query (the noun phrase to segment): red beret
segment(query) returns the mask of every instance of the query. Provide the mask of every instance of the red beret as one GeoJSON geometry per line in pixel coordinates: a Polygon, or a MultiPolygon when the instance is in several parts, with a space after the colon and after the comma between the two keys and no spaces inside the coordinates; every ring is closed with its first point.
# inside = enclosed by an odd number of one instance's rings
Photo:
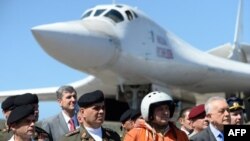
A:
{"type": "Polygon", "coordinates": [[[188,119],[193,119],[201,115],[205,115],[205,108],[204,104],[199,104],[201,105],[198,105],[192,108],[190,112],[188,117],[190,118],[188,119]]]}

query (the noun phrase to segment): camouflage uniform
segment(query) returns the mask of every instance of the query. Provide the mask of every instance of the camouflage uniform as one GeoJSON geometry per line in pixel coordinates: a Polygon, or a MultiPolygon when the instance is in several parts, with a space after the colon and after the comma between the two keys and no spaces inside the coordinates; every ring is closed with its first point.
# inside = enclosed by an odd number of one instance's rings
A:
{"type": "MultiPolygon", "coordinates": [[[[6,127],[7,128],[0,129],[0,141],[6,141],[10,139],[13,135],[13,134],[10,130],[8,133],[8,128],[6,127]]],[[[34,140],[38,140],[38,134],[42,133],[46,135],[47,135],[48,140],[51,141],[52,141],[52,140],[49,134],[44,130],[36,126],[35,127],[35,133],[33,137],[34,140]]]]}
{"type": "Polygon", "coordinates": [[[10,139],[12,137],[13,133],[11,132],[6,131],[8,130],[1,130],[0,133],[0,140],[6,141],[10,139]]]}
{"type": "MultiPolygon", "coordinates": [[[[93,137],[89,134],[85,128],[81,126],[80,128],[72,132],[66,134],[59,140],[62,141],[95,141],[93,137]]],[[[120,141],[120,137],[117,133],[110,129],[104,128],[102,126],[102,134],[103,138],[102,136],[103,141],[120,141]]]]}
{"type": "Polygon", "coordinates": [[[46,136],[47,141],[53,141],[53,140],[52,136],[43,129],[37,126],[35,126],[35,132],[33,136],[34,139],[37,140],[38,140],[39,133],[40,134],[44,134],[42,135],[46,136]]]}
{"type": "Polygon", "coordinates": [[[6,139],[6,141],[10,139],[12,136],[13,134],[10,130],[8,133],[8,126],[7,128],[6,124],[2,125],[5,127],[0,127],[0,141],[2,140],[5,141],[6,139]]]}

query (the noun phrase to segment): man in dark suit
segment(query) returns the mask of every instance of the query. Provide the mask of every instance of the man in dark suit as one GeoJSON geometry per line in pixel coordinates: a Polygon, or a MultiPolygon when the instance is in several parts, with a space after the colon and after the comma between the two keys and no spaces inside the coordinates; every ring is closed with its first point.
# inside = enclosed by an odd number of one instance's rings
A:
{"type": "Polygon", "coordinates": [[[215,96],[217,97],[213,97],[209,98],[205,104],[206,117],[209,121],[209,125],[207,128],[200,132],[190,138],[190,141],[224,141],[224,137],[223,133],[224,129],[224,125],[229,125],[231,121],[229,111],[229,107],[225,98],[215,96]]]}
{"type": "Polygon", "coordinates": [[[42,128],[52,135],[53,141],[58,141],[60,137],[67,133],[71,131],[73,131],[79,126],[76,113],[77,99],[77,93],[75,89],[71,86],[62,86],[57,90],[56,95],[57,93],[57,100],[62,110],[60,113],[43,121],[42,124],[42,128]]]}
{"type": "Polygon", "coordinates": [[[189,114],[191,110],[191,107],[186,107],[188,108],[185,108],[180,111],[180,114],[178,118],[178,122],[179,122],[181,126],[180,127],[181,130],[183,131],[189,136],[192,134],[193,130],[191,125],[191,121],[189,119],[189,114]]]}

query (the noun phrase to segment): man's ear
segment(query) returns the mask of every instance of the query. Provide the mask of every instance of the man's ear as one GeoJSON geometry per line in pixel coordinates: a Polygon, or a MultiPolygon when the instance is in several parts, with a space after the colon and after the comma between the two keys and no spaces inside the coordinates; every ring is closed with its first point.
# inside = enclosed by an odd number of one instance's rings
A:
{"type": "Polygon", "coordinates": [[[181,116],[179,119],[178,117],[178,122],[182,124],[183,124],[183,118],[181,116]]]}
{"type": "Polygon", "coordinates": [[[82,116],[85,117],[84,113],[86,112],[85,109],[86,108],[80,108],[79,111],[82,116]]]}
{"type": "Polygon", "coordinates": [[[14,123],[10,125],[9,128],[10,131],[15,132],[16,127],[15,129],[16,125],[16,123],[14,123]]]}
{"type": "Polygon", "coordinates": [[[62,99],[57,99],[57,103],[58,102],[60,106],[62,106],[61,101],[62,103],[62,99]]]}
{"type": "Polygon", "coordinates": [[[211,118],[211,114],[209,112],[207,115],[206,113],[205,120],[206,118],[209,122],[211,118]]]}

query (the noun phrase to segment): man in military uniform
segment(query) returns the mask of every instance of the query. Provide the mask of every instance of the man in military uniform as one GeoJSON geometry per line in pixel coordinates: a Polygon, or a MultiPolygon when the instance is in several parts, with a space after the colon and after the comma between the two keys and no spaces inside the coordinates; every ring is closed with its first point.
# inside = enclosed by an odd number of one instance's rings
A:
{"type": "Polygon", "coordinates": [[[15,98],[14,103],[14,104],[16,107],[24,105],[29,105],[33,106],[35,118],[36,118],[36,121],[38,121],[39,115],[39,107],[38,102],[39,104],[38,96],[36,94],[26,93],[25,94],[19,95],[15,98]]]}
{"type": "Polygon", "coordinates": [[[105,116],[105,110],[104,95],[102,91],[98,90],[92,92],[84,94],[79,98],[78,102],[79,108],[80,106],[79,113],[79,118],[77,119],[80,119],[81,127],[78,129],[65,135],[61,138],[61,141],[101,141],[99,140],[108,141],[120,141],[120,138],[118,134],[110,129],[104,128],[102,126],[105,116]]]}
{"type": "Polygon", "coordinates": [[[244,121],[244,109],[245,111],[243,104],[243,100],[239,98],[235,97],[229,97],[227,100],[227,102],[229,106],[229,109],[230,113],[229,111],[231,118],[231,124],[234,125],[243,125],[244,121]]]}
{"type": "MultiPolygon", "coordinates": [[[[36,94],[26,93],[25,94],[19,95],[15,98],[14,103],[15,107],[17,107],[25,105],[30,105],[32,106],[34,111],[35,120],[37,123],[39,116],[39,104],[38,106],[39,101],[38,96],[36,94]]],[[[38,139],[40,137],[44,138],[48,138],[49,141],[52,141],[52,138],[50,134],[45,131],[45,130],[40,127],[36,125],[33,127],[35,127],[35,131],[33,137],[34,139],[38,139]]]]}
{"type": "Polygon", "coordinates": [[[1,127],[0,126],[0,131],[2,135],[1,139],[6,140],[10,139],[13,134],[10,132],[8,132],[7,120],[11,112],[15,107],[14,104],[14,100],[16,96],[10,96],[8,97],[3,101],[1,106],[2,110],[2,112],[6,120],[6,124],[2,124],[4,125],[1,127]]]}
{"type": "Polygon", "coordinates": [[[32,139],[35,129],[34,124],[35,126],[36,119],[35,121],[34,111],[33,107],[30,105],[25,105],[17,107],[10,113],[10,114],[7,121],[7,124],[9,128],[13,133],[13,135],[9,141],[31,141],[34,139],[32,139]]]}
{"type": "Polygon", "coordinates": [[[128,132],[133,128],[135,127],[138,122],[139,124],[141,117],[142,119],[141,114],[141,113],[139,109],[135,110],[136,109],[129,109],[127,110],[122,114],[120,118],[121,126],[120,128],[123,133],[121,139],[122,141],[123,139],[127,132],[128,132]]]}
{"type": "Polygon", "coordinates": [[[124,130],[124,133],[128,132],[128,131],[134,127],[134,123],[131,119],[131,114],[132,116],[133,109],[129,109],[127,110],[122,114],[120,118],[121,126],[121,130],[124,130]]]}

